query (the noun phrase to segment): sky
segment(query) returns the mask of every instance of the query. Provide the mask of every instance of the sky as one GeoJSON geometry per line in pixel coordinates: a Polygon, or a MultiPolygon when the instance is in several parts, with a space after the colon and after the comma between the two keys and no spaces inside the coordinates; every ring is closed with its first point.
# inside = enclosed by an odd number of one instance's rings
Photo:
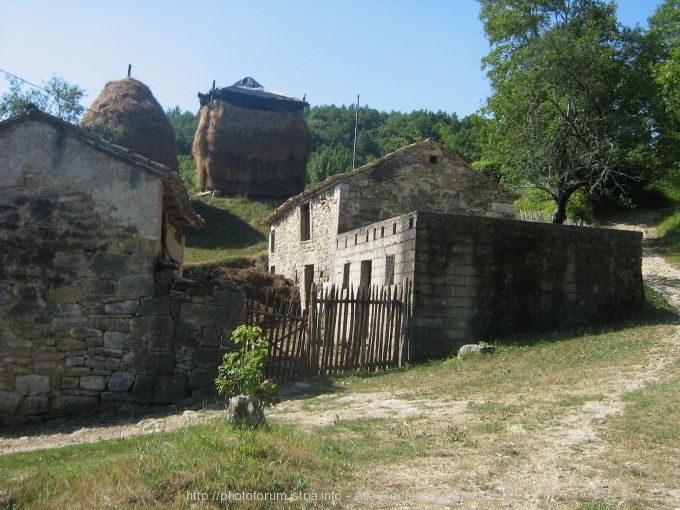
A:
{"type": "MultiPolygon", "coordinates": [[[[265,87],[299,99],[305,96],[310,105],[351,105],[360,95],[360,103],[382,111],[443,111],[465,116],[478,111],[491,91],[480,61],[489,49],[479,18],[479,6],[476,0],[220,0],[209,1],[149,0],[0,0],[0,95],[9,88],[3,72],[8,72],[39,85],[55,74],[87,91],[83,104],[87,107],[100,93],[107,81],[124,78],[131,63],[133,77],[147,84],[165,110],[176,106],[195,113],[199,108],[197,92],[208,92],[214,80],[219,88],[230,85],[248,75],[265,87]]],[[[619,21],[626,26],[644,26],[662,0],[617,0],[619,21]]]]}

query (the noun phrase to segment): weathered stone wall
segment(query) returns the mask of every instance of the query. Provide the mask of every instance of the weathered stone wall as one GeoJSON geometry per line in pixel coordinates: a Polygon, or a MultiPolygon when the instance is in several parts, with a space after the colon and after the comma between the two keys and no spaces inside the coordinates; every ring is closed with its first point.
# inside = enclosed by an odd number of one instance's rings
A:
{"type": "Polygon", "coordinates": [[[513,218],[513,198],[499,186],[474,170],[456,154],[442,150],[436,142],[424,143],[420,148],[398,152],[375,166],[350,178],[347,193],[342,196],[338,233],[352,230],[374,222],[384,220],[416,210],[504,218],[513,218]]]}
{"type": "Polygon", "coordinates": [[[312,198],[309,202],[311,225],[311,236],[309,240],[301,240],[300,228],[301,211],[299,206],[292,208],[270,228],[269,259],[269,266],[278,274],[282,274],[301,285],[301,299],[305,302],[303,282],[304,267],[310,265],[314,265],[314,283],[320,283],[328,280],[334,269],[336,239],[339,207],[342,194],[346,189],[346,185],[340,184],[334,188],[312,198]],[[272,252],[272,234],[274,238],[274,248],[272,252]]]}
{"type": "Polygon", "coordinates": [[[536,330],[548,330],[564,326],[586,324],[625,316],[643,303],[641,267],[641,234],[634,232],[427,213],[418,213],[414,292],[413,351],[419,357],[434,357],[448,355],[466,342],[507,338],[515,333],[536,330]]]}
{"type": "Polygon", "coordinates": [[[71,136],[42,123],[25,123],[0,132],[0,230],[0,423],[19,423],[53,415],[82,415],[109,408],[124,410],[136,404],[175,402],[197,390],[212,390],[215,371],[229,342],[231,330],[245,319],[243,292],[237,289],[195,286],[182,288],[172,284],[172,271],[155,272],[161,244],[162,183],[159,178],[101,152],[85,147],[71,136]]]}
{"type": "Polygon", "coordinates": [[[106,408],[127,409],[134,404],[178,402],[196,390],[211,391],[217,366],[228,345],[232,329],[245,320],[242,290],[232,288],[171,285],[173,270],[154,274],[157,242],[153,239],[142,239],[131,229],[122,229],[110,219],[93,213],[93,199],[85,194],[65,196],[45,190],[28,195],[16,194],[16,190],[0,189],[0,297],[0,423],[17,423],[50,415],[71,415],[90,414],[106,408]]]}
{"type": "Polygon", "coordinates": [[[344,281],[345,264],[349,264],[349,278],[347,283],[355,287],[359,285],[361,274],[361,263],[365,261],[371,261],[371,285],[385,285],[386,260],[388,256],[394,257],[394,284],[402,283],[405,277],[412,280],[414,271],[416,238],[416,212],[336,235],[336,264],[331,280],[335,285],[342,285],[344,281]]]}

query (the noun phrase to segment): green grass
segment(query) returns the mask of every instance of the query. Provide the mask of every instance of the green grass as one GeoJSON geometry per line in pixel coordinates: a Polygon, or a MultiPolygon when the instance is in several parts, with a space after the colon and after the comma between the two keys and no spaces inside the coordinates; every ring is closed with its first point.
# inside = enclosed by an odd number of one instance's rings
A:
{"type": "Polygon", "coordinates": [[[277,200],[258,200],[246,197],[212,197],[206,196],[192,200],[192,205],[197,213],[206,221],[203,228],[187,230],[185,260],[186,266],[228,264],[247,258],[253,258],[266,255],[268,244],[268,226],[262,222],[281,202],[277,200]]]}
{"type": "MultiPolygon", "coordinates": [[[[0,508],[188,508],[187,493],[272,492],[338,491],[351,495],[360,489],[380,489],[366,473],[391,472],[393,465],[429,464],[430,459],[456,459],[452,465],[466,473],[466,458],[495,459],[488,478],[479,479],[480,486],[493,487],[493,480],[516,467],[527,451],[508,437],[511,427],[522,427],[527,434],[539,434],[559,416],[592,399],[600,400],[598,382],[615,367],[625,367],[645,356],[672,330],[657,315],[641,317],[637,322],[593,330],[517,338],[512,345],[498,345],[494,356],[460,361],[455,358],[425,363],[387,373],[355,374],[321,378],[320,393],[307,403],[311,412],[317,399],[323,412],[331,400],[345,395],[384,391],[400,399],[468,402],[463,423],[432,423],[426,414],[405,418],[339,418],[329,425],[304,430],[273,422],[271,431],[237,431],[222,419],[172,432],[63,448],[0,456],[0,508]]],[[[680,445],[677,424],[680,420],[680,362],[668,368],[665,377],[626,397],[626,414],[613,419],[609,440],[612,446],[612,467],[623,476],[636,476],[624,463],[639,456],[641,464],[655,466],[661,478],[675,476],[674,453],[680,445]]],[[[240,503],[237,508],[280,508],[280,502],[253,502],[250,506],[240,503]]],[[[330,501],[314,505],[296,502],[289,508],[332,507],[330,501]]],[[[581,508],[607,508],[605,503],[593,500],[581,508]]],[[[201,507],[210,508],[225,507],[208,500],[201,507]]],[[[307,387],[293,391],[316,393],[307,387]]],[[[301,398],[293,392],[288,398],[301,398]]]]}

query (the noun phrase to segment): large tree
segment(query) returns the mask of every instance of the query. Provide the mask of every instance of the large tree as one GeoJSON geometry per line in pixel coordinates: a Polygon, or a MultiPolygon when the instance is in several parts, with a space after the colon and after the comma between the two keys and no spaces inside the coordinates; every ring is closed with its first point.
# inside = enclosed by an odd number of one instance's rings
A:
{"type": "Polygon", "coordinates": [[[38,87],[31,85],[24,86],[24,82],[13,76],[7,74],[6,78],[9,84],[9,90],[0,96],[0,120],[23,113],[31,104],[44,112],[51,114],[71,123],[78,123],[85,110],[80,102],[86,94],[85,90],[76,85],[72,85],[61,77],[55,75],[38,87]]]}
{"type": "Polygon", "coordinates": [[[571,196],[582,188],[593,194],[605,187],[622,187],[626,177],[634,176],[638,171],[629,157],[645,132],[638,104],[631,100],[630,43],[616,22],[615,4],[594,0],[481,0],[481,19],[492,50],[483,61],[493,89],[487,107],[493,118],[489,130],[487,152],[521,180],[548,193],[555,202],[554,223],[562,223],[566,218],[566,207],[571,196]]]}

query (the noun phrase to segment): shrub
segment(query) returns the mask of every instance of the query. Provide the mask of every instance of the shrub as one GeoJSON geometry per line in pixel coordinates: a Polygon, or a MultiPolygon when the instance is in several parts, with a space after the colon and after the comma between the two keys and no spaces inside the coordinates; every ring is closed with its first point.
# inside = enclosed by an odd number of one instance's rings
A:
{"type": "Polygon", "coordinates": [[[218,369],[218,376],[216,380],[217,393],[229,399],[239,395],[249,395],[254,403],[263,408],[269,407],[279,402],[275,383],[267,379],[264,374],[267,351],[267,339],[262,337],[262,329],[256,326],[243,325],[236,328],[232,335],[233,342],[238,346],[237,350],[225,354],[222,362],[218,369]]]}

